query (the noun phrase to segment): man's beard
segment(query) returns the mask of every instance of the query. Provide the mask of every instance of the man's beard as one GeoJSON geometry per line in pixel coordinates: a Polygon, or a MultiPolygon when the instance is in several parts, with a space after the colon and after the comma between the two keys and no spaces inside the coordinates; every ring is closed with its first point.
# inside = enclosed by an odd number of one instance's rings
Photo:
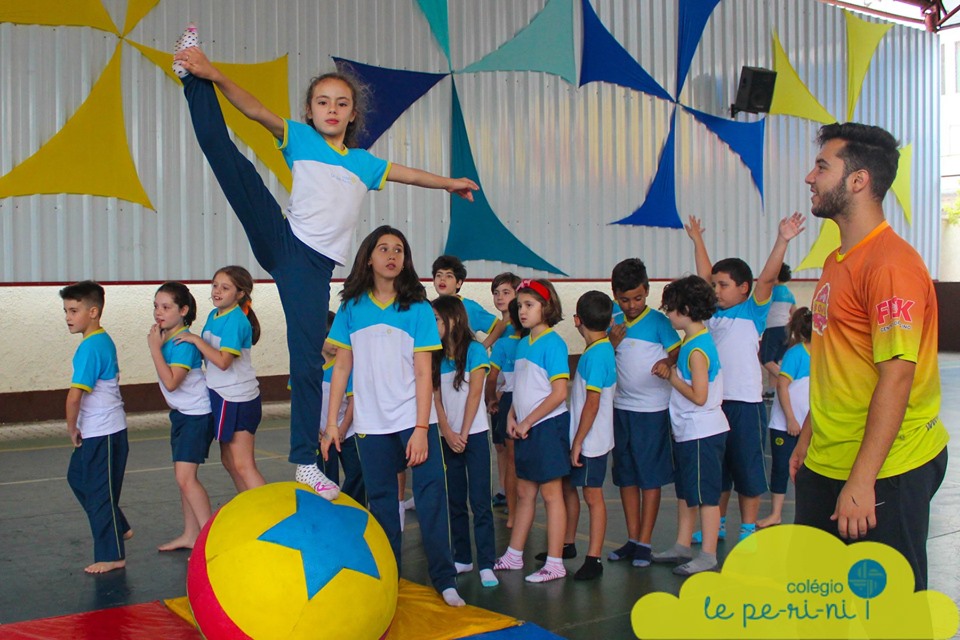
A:
{"type": "Polygon", "coordinates": [[[835,219],[846,214],[850,201],[850,195],[847,193],[845,180],[841,180],[832,190],[819,194],[819,204],[810,208],[813,216],[825,219],[835,219]]]}

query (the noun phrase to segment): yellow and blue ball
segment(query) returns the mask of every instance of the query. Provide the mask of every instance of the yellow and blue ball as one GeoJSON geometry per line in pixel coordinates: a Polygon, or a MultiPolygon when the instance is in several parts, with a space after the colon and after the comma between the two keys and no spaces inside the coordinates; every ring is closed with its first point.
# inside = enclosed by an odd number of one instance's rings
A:
{"type": "Polygon", "coordinates": [[[331,503],[302,485],[292,482],[270,484],[240,494],[220,509],[205,526],[196,543],[188,567],[187,590],[191,609],[201,631],[208,640],[247,638],[381,638],[386,634],[397,607],[398,575],[395,558],[385,533],[368,511],[344,494],[331,503]]]}

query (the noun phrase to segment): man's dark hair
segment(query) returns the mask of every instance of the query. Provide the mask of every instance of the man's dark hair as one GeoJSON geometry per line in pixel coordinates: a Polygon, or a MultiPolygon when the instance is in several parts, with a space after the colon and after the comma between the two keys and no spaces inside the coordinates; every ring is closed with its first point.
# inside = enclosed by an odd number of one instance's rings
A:
{"type": "Polygon", "coordinates": [[[844,162],[844,179],[855,171],[864,170],[869,173],[871,181],[871,193],[876,201],[882,200],[896,177],[899,158],[899,144],[892,134],[880,127],[849,122],[841,124],[837,123],[822,126],[817,135],[817,143],[821,147],[830,140],[839,139],[844,141],[845,145],[837,154],[844,162]]]}

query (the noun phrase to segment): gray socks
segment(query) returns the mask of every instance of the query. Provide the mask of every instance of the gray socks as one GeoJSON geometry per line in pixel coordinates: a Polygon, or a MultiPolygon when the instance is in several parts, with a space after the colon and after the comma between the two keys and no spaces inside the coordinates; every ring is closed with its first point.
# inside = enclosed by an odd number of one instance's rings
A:
{"type": "Polygon", "coordinates": [[[682,576],[688,576],[705,571],[714,570],[717,566],[717,559],[715,554],[710,554],[701,551],[697,557],[673,569],[674,574],[682,576]]]}
{"type": "Polygon", "coordinates": [[[690,547],[676,544],[668,550],[652,554],[653,562],[664,563],[683,563],[691,560],[693,555],[690,547]]]}

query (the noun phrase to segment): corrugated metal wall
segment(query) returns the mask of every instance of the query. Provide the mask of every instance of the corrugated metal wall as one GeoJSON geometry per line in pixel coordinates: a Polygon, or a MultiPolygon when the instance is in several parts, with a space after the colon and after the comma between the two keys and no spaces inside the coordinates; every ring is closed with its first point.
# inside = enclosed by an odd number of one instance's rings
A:
{"type": "MultiPolygon", "coordinates": [[[[594,83],[578,89],[551,75],[522,72],[487,72],[448,77],[411,108],[373,148],[374,153],[401,163],[447,174],[449,163],[450,81],[457,83],[477,166],[488,198],[503,222],[531,248],[575,278],[605,278],[616,261],[631,254],[645,258],[653,278],[675,277],[694,268],[690,244],[683,231],[608,225],[632,212],[643,200],[669,128],[672,104],[615,86],[594,83]]],[[[223,263],[255,264],[244,237],[197,147],[179,89],[131,46],[123,45],[123,94],[127,134],[139,174],[157,212],[118,200],[71,194],[0,199],[0,280],[7,282],[67,281],[87,277],[115,281],[206,279],[223,263]]],[[[329,55],[405,69],[444,73],[446,62],[414,0],[161,1],[131,33],[129,39],[166,51],[188,19],[198,21],[206,48],[215,60],[256,63],[288,54],[291,109],[297,114],[308,77],[331,66],[329,55]]],[[[677,131],[677,188],[680,213],[704,217],[712,257],[740,255],[758,269],[770,249],[779,216],[809,208],[809,193],[802,179],[813,163],[815,123],[776,115],[767,119],[765,207],[739,159],[692,117],[680,112],[677,131]]],[[[776,31],[800,75],[829,111],[842,117],[846,102],[846,38],[842,11],[812,0],[724,0],[710,17],[680,102],[715,115],[726,115],[743,65],[772,67],[771,36],[776,31]]],[[[0,25],[0,59],[16,63],[0,65],[0,176],[30,156],[64,124],[85,98],[117,46],[117,37],[93,29],[0,25]]],[[[866,78],[855,118],[887,127],[914,148],[913,225],[907,225],[892,194],[884,204],[894,227],[918,248],[935,274],[939,260],[939,60],[936,36],[897,25],[884,38],[866,78]]],[[[623,45],[668,90],[676,85],[677,5],[663,0],[593,0],[599,17],[623,45]]],[[[383,221],[407,229],[421,275],[444,246],[449,219],[447,194],[392,185],[368,198],[357,233],[358,239],[383,221]]],[[[462,68],[506,42],[538,12],[545,0],[450,0],[450,40],[454,68],[462,68]]],[[[788,261],[797,265],[816,237],[813,229],[789,248],[788,261]]],[[[471,277],[490,277],[507,264],[477,262],[468,264],[471,277]]],[[[125,1],[105,1],[116,23],[124,24],[125,1]]],[[[285,206],[286,191],[264,170],[269,186],[285,206]]],[[[579,61],[580,6],[574,8],[576,54],[579,61]]]]}

